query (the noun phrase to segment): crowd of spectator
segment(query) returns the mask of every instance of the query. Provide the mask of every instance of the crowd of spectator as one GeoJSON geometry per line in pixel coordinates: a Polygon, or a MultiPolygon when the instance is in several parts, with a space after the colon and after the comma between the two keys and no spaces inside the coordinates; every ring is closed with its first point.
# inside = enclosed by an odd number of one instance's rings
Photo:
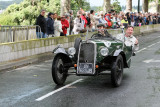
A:
{"type": "Polygon", "coordinates": [[[90,12],[86,12],[81,9],[80,9],[74,19],[73,15],[73,11],[71,11],[68,13],[66,13],[62,16],[58,16],[58,14],[56,13],[48,13],[46,19],[45,16],[45,10],[42,10],[36,21],[36,25],[38,25],[36,30],[37,36],[38,38],[55,37],[60,36],[64,36],[86,32],[87,30],[91,32],[92,31],[96,29],[97,29],[97,25],[101,23],[104,24],[106,29],[116,29],[121,27],[122,26],[126,28],[128,25],[135,26],[140,26],[154,24],[160,24],[160,14],[156,13],[143,13],[129,12],[125,13],[123,12],[117,13],[113,10],[112,10],[109,12],[104,14],[104,11],[96,12],[94,10],[90,10],[90,12]]]}

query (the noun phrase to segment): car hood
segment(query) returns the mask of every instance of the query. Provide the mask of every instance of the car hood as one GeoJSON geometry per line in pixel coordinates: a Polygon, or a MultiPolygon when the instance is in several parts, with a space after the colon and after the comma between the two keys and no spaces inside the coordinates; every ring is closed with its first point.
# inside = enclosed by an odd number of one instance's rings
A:
{"type": "Polygon", "coordinates": [[[88,40],[88,43],[92,43],[96,44],[97,59],[97,61],[100,61],[105,58],[105,57],[100,54],[100,50],[104,47],[107,47],[109,51],[108,56],[113,56],[115,52],[115,51],[119,50],[123,50],[123,42],[119,40],[106,40],[108,39],[104,40],[106,39],[102,40],[97,40],[99,39],[95,40],[88,40]]]}

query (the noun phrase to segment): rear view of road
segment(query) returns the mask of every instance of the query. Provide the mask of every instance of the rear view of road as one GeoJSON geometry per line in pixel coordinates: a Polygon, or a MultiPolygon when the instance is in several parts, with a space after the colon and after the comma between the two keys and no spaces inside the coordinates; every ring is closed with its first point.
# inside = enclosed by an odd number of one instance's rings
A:
{"type": "Polygon", "coordinates": [[[131,69],[124,69],[124,75],[122,83],[120,87],[116,88],[112,88],[110,81],[110,75],[105,75],[94,77],[87,77],[69,76],[64,86],[58,86],[53,82],[51,74],[51,70],[52,60],[45,61],[39,64],[34,64],[13,70],[2,72],[0,72],[0,107],[160,107],[160,101],[159,103],[160,93],[160,36],[160,32],[156,32],[148,35],[139,37],[140,49],[137,53],[135,57],[132,57],[131,69]]]}

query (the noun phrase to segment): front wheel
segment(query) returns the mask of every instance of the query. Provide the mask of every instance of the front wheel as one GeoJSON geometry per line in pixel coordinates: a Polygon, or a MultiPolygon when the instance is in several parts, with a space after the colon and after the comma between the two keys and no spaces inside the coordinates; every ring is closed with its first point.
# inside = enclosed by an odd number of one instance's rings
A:
{"type": "Polygon", "coordinates": [[[111,70],[111,81],[113,86],[116,87],[120,86],[123,76],[123,66],[124,68],[123,63],[123,59],[121,55],[119,55],[113,63],[111,70]]]}
{"type": "Polygon", "coordinates": [[[57,85],[63,85],[67,77],[68,70],[64,67],[64,62],[62,57],[60,56],[56,57],[53,61],[52,66],[52,77],[54,81],[57,85]]]}

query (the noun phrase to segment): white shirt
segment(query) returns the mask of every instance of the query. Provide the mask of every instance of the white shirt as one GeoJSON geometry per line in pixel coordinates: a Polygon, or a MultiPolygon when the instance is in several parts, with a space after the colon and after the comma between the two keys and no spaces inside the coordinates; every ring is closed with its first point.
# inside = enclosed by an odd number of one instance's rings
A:
{"type": "Polygon", "coordinates": [[[123,36],[126,34],[119,34],[119,36],[118,34],[116,38],[124,42],[126,46],[132,46],[133,47],[133,51],[137,51],[139,48],[139,44],[135,45],[137,44],[135,44],[137,39],[132,35],[129,37],[123,36]]]}
{"type": "Polygon", "coordinates": [[[61,21],[57,20],[55,20],[54,25],[54,36],[56,37],[60,36],[60,33],[63,32],[62,27],[61,21]]]}

